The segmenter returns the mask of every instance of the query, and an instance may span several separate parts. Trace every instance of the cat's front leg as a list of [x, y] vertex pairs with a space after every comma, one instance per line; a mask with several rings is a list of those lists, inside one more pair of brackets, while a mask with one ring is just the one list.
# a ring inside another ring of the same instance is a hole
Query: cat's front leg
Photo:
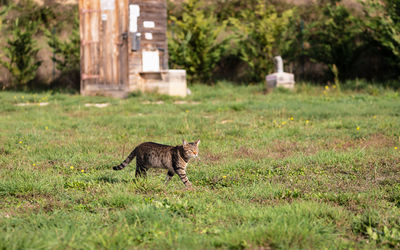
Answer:
[[187, 188], [192, 188], [192, 185], [188, 178], [184, 169], [178, 169], [176, 172], [184, 184]]

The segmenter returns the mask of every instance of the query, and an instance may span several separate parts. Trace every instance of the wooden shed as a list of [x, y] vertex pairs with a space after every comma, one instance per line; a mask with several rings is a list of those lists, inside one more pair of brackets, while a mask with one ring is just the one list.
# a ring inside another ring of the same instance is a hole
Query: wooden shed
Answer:
[[168, 70], [167, 24], [167, 7], [166, 0], [79, 0], [81, 48], [81, 95], [105, 95], [121, 97], [125, 96], [132, 91], [157, 91], [163, 94], [186, 96], [186, 72], [182, 70]]

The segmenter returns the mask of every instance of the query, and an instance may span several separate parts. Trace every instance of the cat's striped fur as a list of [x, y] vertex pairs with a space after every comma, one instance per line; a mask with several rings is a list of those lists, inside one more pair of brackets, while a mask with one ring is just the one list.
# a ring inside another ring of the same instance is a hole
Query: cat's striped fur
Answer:
[[146, 173], [149, 168], [162, 168], [168, 170], [166, 180], [166, 185], [176, 173], [185, 185], [187, 187], [191, 187], [192, 185], [186, 174], [186, 168], [190, 159], [198, 156], [198, 147], [200, 140], [189, 143], [184, 140], [182, 145], [176, 146], [171, 146], [159, 144], [152, 142], [145, 142], [136, 147], [122, 163], [112, 168], [115, 170], [121, 170], [124, 168], [136, 157], [136, 176], [146, 176]]

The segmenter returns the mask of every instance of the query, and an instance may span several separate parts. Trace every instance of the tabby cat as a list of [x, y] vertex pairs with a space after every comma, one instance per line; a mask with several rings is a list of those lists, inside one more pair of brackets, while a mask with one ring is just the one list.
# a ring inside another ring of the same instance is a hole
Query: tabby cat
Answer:
[[199, 150], [198, 148], [200, 140], [189, 143], [183, 140], [183, 145], [173, 146], [164, 145], [151, 142], [145, 142], [136, 147], [124, 161], [119, 165], [113, 167], [114, 170], [121, 170], [124, 168], [136, 157], [136, 176], [146, 176], [146, 173], [149, 168], [163, 168], [168, 170], [166, 178], [166, 185], [176, 173], [185, 185], [187, 187], [191, 187], [192, 185], [186, 174], [186, 168], [188, 163], [191, 158], [197, 158]]

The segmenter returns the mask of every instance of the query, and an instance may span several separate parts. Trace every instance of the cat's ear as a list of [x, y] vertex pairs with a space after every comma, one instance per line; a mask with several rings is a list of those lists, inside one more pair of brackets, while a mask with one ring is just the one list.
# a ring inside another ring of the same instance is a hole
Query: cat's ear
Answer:
[[195, 141], [197, 147], [200, 143], [200, 139], [199, 139]]
[[186, 146], [188, 144], [186, 140], [184, 138], [183, 140], [183, 146]]

